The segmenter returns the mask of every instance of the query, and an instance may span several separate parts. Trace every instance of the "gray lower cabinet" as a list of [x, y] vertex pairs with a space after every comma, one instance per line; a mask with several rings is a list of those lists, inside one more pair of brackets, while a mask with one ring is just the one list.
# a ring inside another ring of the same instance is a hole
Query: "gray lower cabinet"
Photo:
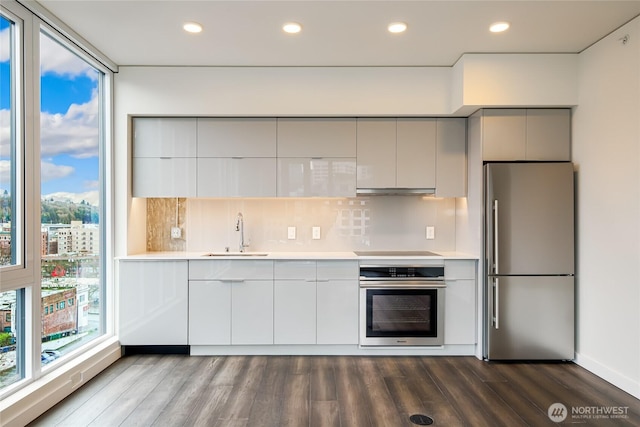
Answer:
[[273, 345], [358, 344], [358, 261], [279, 260], [275, 261], [229, 260], [189, 260], [189, 326], [188, 341], [190, 345]]
[[121, 345], [187, 345], [188, 317], [188, 262], [172, 260], [141, 261], [137, 260], [121, 260], [118, 264], [119, 286], [118, 300], [119, 312], [119, 326], [118, 335]]
[[189, 345], [246, 345], [273, 344], [273, 261], [235, 260], [189, 260]]
[[445, 278], [447, 287], [445, 297], [445, 344], [453, 345], [458, 344], [475, 344], [477, 340], [477, 285], [476, 260], [445, 260]]

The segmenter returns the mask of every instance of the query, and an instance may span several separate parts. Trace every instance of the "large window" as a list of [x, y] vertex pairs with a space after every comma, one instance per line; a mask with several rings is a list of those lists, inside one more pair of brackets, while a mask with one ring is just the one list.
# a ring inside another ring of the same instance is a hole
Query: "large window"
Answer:
[[[40, 84], [41, 214], [42, 247], [41, 252], [41, 283], [42, 349], [55, 359], [99, 336], [104, 330], [102, 319], [104, 295], [101, 275], [102, 237], [100, 222], [100, 209], [102, 196], [101, 173], [101, 118], [104, 113], [100, 108], [104, 75], [50, 33], [42, 31], [40, 37]], [[49, 364], [51, 360], [43, 357], [42, 364]]]
[[97, 60], [16, 1], [0, 1], [0, 400], [83, 353], [104, 337], [112, 328], [107, 326], [107, 301], [106, 282], [108, 267], [107, 240], [107, 171], [108, 136], [111, 72]]

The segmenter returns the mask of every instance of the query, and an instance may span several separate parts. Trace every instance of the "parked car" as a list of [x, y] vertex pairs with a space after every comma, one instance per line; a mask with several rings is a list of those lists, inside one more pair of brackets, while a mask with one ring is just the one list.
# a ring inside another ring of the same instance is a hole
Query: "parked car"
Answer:
[[58, 351], [56, 350], [46, 349], [41, 352], [46, 354], [54, 359], [54, 360], [60, 357], [61, 357], [62, 354]]

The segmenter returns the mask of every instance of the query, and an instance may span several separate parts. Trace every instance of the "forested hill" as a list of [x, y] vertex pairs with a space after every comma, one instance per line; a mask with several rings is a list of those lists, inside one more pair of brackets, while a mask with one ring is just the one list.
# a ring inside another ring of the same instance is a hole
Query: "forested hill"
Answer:
[[[90, 205], [88, 202], [82, 201], [78, 204], [71, 201], [66, 201], [50, 199], [43, 199], [41, 202], [41, 223], [46, 224], [69, 224], [73, 221], [82, 221], [84, 224], [99, 223], [99, 207]], [[10, 222], [11, 214], [11, 201], [8, 194], [0, 195], [0, 222], [4, 223]]]

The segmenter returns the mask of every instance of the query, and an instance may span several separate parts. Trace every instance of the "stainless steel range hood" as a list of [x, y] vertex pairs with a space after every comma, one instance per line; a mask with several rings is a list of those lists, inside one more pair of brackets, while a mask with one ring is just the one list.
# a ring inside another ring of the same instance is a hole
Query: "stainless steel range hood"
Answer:
[[359, 195], [367, 195], [371, 196], [376, 195], [406, 195], [404, 196], [414, 195], [418, 196], [433, 195], [435, 194], [435, 188], [357, 188], [356, 192], [358, 196]]

